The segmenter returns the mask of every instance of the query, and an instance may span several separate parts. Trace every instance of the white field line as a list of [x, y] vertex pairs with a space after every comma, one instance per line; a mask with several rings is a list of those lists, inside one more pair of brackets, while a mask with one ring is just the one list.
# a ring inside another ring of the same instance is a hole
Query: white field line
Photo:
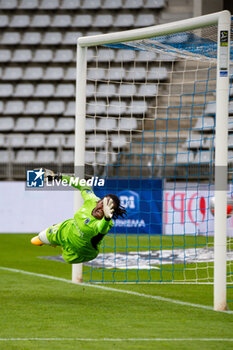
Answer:
[[[191, 307], [204, 309], [205, 310], [214, 311], [212, 307], [204, 305], [191, 303], [172, 299], [159, 296], [151, 295], [132, 291], [119, 289], [100, 285], [85, 283], [81, 284], [77, 284], [78, 286], [82, 286], [104, 290], [118, 293], [122, 293], [130, 295], [152, 299], [164, 302], [172, 303], [177, 305], [181, 305]], [[75, 284], [70, 280], [69, 280], [62, 278], [41, 274], [26, 271], [17, 269], [2, 267], [0, 265], [0, 270], [2, 270], [19, 273], [27, 275], [45, 278], [47, 279], [59, 281], [71, 284]], [[228, 310], [230, 311], [221, 311], [221, 313], [232, 314], [233, 314], [233, 311]]]
[[100, 339], [92, 338], [0, 338], [0, 341], [4, 342], [5, 341], [13, 341], [11, 342], [18, 341], [65, 341], [96, 342], [191, 342], [195, 341], [200, 342], [233, 342], [233, 338], [98, 338]]

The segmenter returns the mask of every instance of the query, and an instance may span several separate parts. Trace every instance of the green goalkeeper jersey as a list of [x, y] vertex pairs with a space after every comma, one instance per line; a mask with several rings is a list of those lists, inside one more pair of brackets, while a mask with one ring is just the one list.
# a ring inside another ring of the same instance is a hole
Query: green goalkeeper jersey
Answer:
[[[112, 220], [107, 220], [103, 218], [99, 220], [92, 216], [92, 211], [100, 199], [94, 193], [90, 186], [80, 186], [82, 185], [73, 183], [72, 186], [79, 189], [84, 200], [84, 204], [75, 214], [73, 219], [69, 219], [61, 223], [48, 228], [47, 233], [47, 238], [52, 245], [60, 245], [63, 249], [63, 257], [66, 262], [71, 263], [79, 263], [92, 260], [98, 255], [102, 238], [112, 228], [113, 224]], [[66, 179], [69, 183], [71, 177], [63, 174], [62, 180]]]

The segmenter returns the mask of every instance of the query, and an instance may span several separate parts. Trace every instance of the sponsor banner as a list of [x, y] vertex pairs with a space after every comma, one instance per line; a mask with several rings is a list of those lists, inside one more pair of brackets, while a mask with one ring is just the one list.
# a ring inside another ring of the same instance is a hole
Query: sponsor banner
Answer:
[[[166, 183], [164, 187], [163, 202], [163, 215], [164, 233], [170, 235], [174, 234], [179, 235], [205, 235], [209, 236], [214, 235], [214, 217], [210, 211], [210, 201], [213, 196], [214, 198], [214, 191], [213, 186], [203, 185], [196, 183]], [[233, 236], [233, 215], [227, 221], [228, 236]], [[232, 197], [232, 186], [231, 184], [228, 194], [228, 198]]]
[[127, 212], [127, 218], [122, 218], [120, 217], [114, 221], [114, 226], [110, 232], [119, 233], [130, 233], [134, 234], [137, 233], [158, 234], [162, 234], [162, 185], [163, 183], [161, 179], [106, 179], [104, 188], [99, 187], [95, 189], [96, 195], [101, 198], [110, 193], [116, 194], [119, 198], [122, 206], [126, 208]]

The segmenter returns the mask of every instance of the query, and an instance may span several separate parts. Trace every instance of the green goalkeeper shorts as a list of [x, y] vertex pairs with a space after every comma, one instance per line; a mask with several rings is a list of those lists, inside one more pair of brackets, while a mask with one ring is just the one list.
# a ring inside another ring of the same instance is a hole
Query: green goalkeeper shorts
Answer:
[[63, 259], [68, 263], [80, 263], [92, 260], [98, 256], [99, 250], [94, 248], [91, 243], [85, 240], [80, 234], [77, 230], [76, 226], [74, 223], [74, 219], [70, 219], [60, 223], [56, 224], [50, 227], [45, 230], [47, 239], [49, 243], [48, 244], [61, 246], [63, 250], [62, 253]]

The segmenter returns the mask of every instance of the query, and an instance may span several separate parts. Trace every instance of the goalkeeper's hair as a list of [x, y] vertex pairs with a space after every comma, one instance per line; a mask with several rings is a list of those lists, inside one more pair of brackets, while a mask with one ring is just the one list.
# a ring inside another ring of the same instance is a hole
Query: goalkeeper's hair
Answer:
[[115, 209], [114, 208], [113, 219], [117, 219], [119, 216], [123, 218], [124, 217], [127, 215], [127, 212], [125, 208], [120, 204], [120, 199], [115, 195], [113, 194], [109, 194], [104, 197], [109, 197], [113, 200]]

